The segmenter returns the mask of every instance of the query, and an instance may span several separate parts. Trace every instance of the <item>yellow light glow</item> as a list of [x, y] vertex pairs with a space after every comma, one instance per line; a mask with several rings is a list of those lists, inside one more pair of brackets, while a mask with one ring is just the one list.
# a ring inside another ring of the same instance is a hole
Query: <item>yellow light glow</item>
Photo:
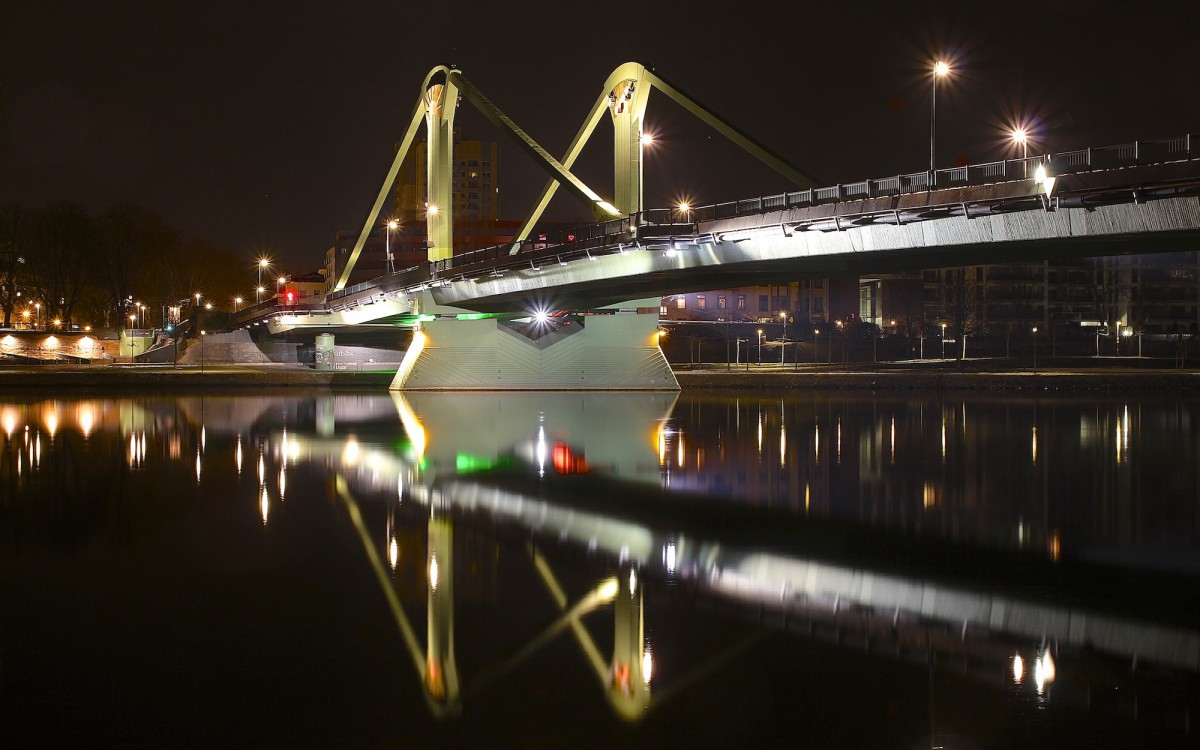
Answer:
[[52, 438], [55, 436], [58, 425], [58, 416], [56, 411], [51, 410], [46, 413], [44, 417], [47, 430]]
[[653, 660], [652, 653], [648, 645], [643, 652], [641, 666], [643, 682], [649, 686], [653, 676]]
[[435, 556], [431, 556], [428, 568], [429, 581], [431, 590], [436, 590], [439, 582], [439, 568], [436, 554]]
[[389, 543], [389, 560], [391, 568], [395, 571], [398, 561], [398, 543], [396, 537], [392, 536]]
[[342, 456], [342, 462], [348, 466], [355, 466], [359, 461], [361, 453], [360, 447], [357, 441], [354, 437], [350, 437], [345, 444]]
[[0, 339], [0, 347], [7, 349], [12, 349], [17, 347], [17, 339], [10, 334], [5, 336], [3, 339]]
[[650, 145], [654, 144], [654, 136], [650, 133], [644, 133], [640, 137], [640, 142], [643, 146]]
[[94, 427], [95, 419], [95, 409], [93, 405], [89, 403], [79, 404], [77, 411], [77, 418], [81, 431], [85, 438], [89, 436]]
[[263, 524], [266, 525], [268, 519], [270, 507], [269, 495], [267, 489], [263, 486], [260, 496], [260, 512]]
[[85, 336], [78, 341], [76, 345], [78, 350], [90, 352], [95, 348], [95, 341], [89, 337]]
[[1024, 662], [1022, 658], [1019, 654], [1013, 656], [1012, 667], [1012, 671], [1014, 683], [1019, 684], [1021, 683], [1024, 675]]
[[943, 77], [949, 74], [951, 70], [950, 66], [944, 61], [938, 59], [933, 68], [934, 74], [939, 77]]
[[427, 207], [427, 211], [428, 215], [433, 216], [437, 216], [440, 212], [439, 207], [435, 204], [429, 204]]
[[619, 584], [615, 578], [608, 578], [597, 588], [597, 594], [600, 599], [606, 601], [610, 601], [615, 598], [619, 590]]
[[6, 437], [11, 438], [16, 426], [18, 416], [15, 408], [11, 407], [5, 407], [0, 418], [0, 422], [2, 422]]
[[43, 344], [44, 348], [49, 349], [58, 349], [60, 345], [60, 341], [54, 336], [50, 336], [45, 339]]

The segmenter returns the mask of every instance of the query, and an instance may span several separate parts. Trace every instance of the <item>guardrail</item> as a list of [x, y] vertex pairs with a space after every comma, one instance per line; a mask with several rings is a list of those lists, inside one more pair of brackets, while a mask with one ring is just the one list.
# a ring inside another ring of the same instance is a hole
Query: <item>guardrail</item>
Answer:
[[[541, 264], [586, 258], [595, 259], [591, 251], [623, 252], [647, 243], [661, 244], [696, 237], [699, 222], [848, 201], [927, 192], [932, 190], [985, 185], [1032, 178], [1042, 164], [1054, 176], [1195, 159], [1199, 158], [1191, 134], [1176, 137], [1041, 155], [897, 175], [714, 204], [686, 209], [649, 209], [625, 218], [585, 225], [559, 233], [557, 243], [526, 240], [479, 249], [389, 274], [327, 295], [327, 304], [379, 288], [383, 280], [396, 289], [414, 289], [434, 282], [500, 275], [514, 269], [540, 270]], [[272, 303], [262, 303], [242, 312], [256, 310]]]

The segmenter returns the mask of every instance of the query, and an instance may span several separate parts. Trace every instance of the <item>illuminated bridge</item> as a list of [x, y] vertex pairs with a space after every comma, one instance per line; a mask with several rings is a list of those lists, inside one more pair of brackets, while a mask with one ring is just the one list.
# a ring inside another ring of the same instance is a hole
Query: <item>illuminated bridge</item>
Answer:
[[[392, 387], [399, 389], [672, 389], [678, 386], [656, 342], [659, 299], [666, 294], [769, 283], [780, 278], [821, 278], [926, 268], [1192, 249], [1200, 237], [1200, 164], [1191, 135], [908, 174], [824, 187], [642, 65], [628, 62], [613, 72], [562, 160], [554, 159], [456, 70], [441, 66], [430, 72], [388, 175], [333, 292], [319, 309], [279, 308], [272, 302], [246, 309], [236, 318], [239, 325], [265, 324], [273, 334], [300, 330], [320, 334], [366, 325], [411, 327], [414, 337]], [[797, 184], [796, 191], [689, 209], [646, 209], [642, 204], [642, 123], [650, 89], [660, 91], [746, 151]], [[455, 103], [461, 95], [520, 145], [551, 177], [511, 244], [455, 255], [452, 248], [452, 137]], [[428, 144], [428, 262], [353, 286], [345, 285], [422, 123]], [[569, 171], [606, 111], [614, 125], [614, 200], [606, 201]], [[528, 235], [560, 185], [590, 208], [599, 220], [573, 232], [568, 243], [533, 246]]]

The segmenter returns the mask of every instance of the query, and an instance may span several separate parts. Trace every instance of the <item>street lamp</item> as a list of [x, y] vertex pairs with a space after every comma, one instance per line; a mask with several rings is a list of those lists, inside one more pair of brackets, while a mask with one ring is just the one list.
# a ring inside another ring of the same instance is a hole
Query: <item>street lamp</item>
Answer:
[[258, 259], [258, 278], [257, 283], [260, 288], [262, 285], [262, 271], [270, 266], [270, 258], [263, 257]]
[[639, 193], [638, 198], [637, 213], [641, 213], [644, 209], [644, 157], [645, 147], [653, 145], [654, 141], [654, 137], [651, 133], [642, 132], [639, 137], [638, 171], [639, 169], [638, 180]]
[[23, 318], [26, 329], [29, 329], [29, 321], [31, 313], [28, 309], [21, 312]]
[[260, 303], [262, 300], [262, 296], [266, 289], [260, 285], [256, 289], [256, 302]]
[[1022, 154], [1023, 170], [1024, 176], [1028, 178], [1028, 163], [1027, 159], [1028, 141], [1028, 132], [1023, 128], [1016, 128], [1011, 132], [1010, 137], [1014, 143], [1020, 145]]
[[819, 338], [820, 330], [814, 327], [814, 365], [819, 364]]
[[130, 346], [130, 354], [131, 362], [133, 361], [134, 353], [133, 327], [137, 317], [136, 314], [129, 314], [130, 326], [128, 338]]
[[34, 303], [36, 313], [35, 316], [35, 328], [41, 328], [40, 319], [40, 302]]
[[135, 305], [139, 308], [139, 327], [145, 329], [144, 320], [144, 315], [145, 305], [139, 302]]
[[762, 345], [764, 334], [762, 329], [757, 329], [758, 345], [759, 363], [761, 367], [762, 361]]
[[393, 258], [390, 249], [390, 241], [391, 233], [399, 227], [399, 222], [394, 219], [389, 219], [385, 225], [386, 229], [385, 236], [385, 254], [387, 269], [389, 273], [394, 272], [394, 267]]
[[1033, 340], [1033, 367], [1036, 371], [1037, 365], [1037, 360], [1036, 362], [1037, 352], [1037, 337], [1038, 329], [1036, 326], [1032, 328]]
[[940, 323], [941, 333], [941, 351], [942, 349], [941, 357], [944, 361], [945, 357], [945, 333], [947, 325], [944, 321]]
[[781, 311], [779, 314], [783, 324], [783, 331], [781, 343], [781, 367], [784, 363], [784, 359], [786, 348], [786, 335], [787, 315], [786, 311]]
[[238, 311], [239, 307], [243, 300], [240, 296], [234, 298], [234, 310], [235, 314]]
[[936, 95], [938, 80], [948, 75], [952, 71], [947, 62], [938, 59], [932, 69], [931, 117], [930, 164], [931, 186], [934, 181], [936, 166]]

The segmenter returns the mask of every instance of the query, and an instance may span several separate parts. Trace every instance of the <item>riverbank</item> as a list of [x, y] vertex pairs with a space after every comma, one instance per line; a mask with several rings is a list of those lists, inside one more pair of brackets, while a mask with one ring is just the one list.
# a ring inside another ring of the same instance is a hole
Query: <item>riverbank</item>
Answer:
[[[1138, 366], [1057, 366], [1050, 368], [999, 368], [996, 361], [959, 363], [953, 360], [849, 365], [770, 366], [680, 365], [674, 371], [682, 389], [845, 390], [962, 390], [1165, 391], [1200, 390], [1200, 371]], [[296, 365], [221, 365], [204, 367], [123, 365], [0, 366], [0, 393], [23, 389], [125, 389], [146, 391], [185, 389], [266, 389], [279, 387], [384, 390], [393, 382], [395, 370], [361, 371], [319, 371]]]
[[133, 389], [141, 391], [184, 389], [251, 389], [284, 387], [386, 390], [395, 377], [395, 370], [367, 371], [318, 371], [302, 365], [221, 365], [201, 367], [159, 365], [55, 365], [0, 367], [0, 392], [10, 392], [17, 389]]
[[722, 366], [676, 370], [677, 379], [683, 389], [772, 389], [891, 390], [942, 390], [1165, 391], [1200, 390], [1200, 371], [1192, 370], [1102, 367], [1092, 368], [1055, 368], [1000, 370], [978, 369], [958, 369], [951, 364], [943, 367], [859, 366], [853, 369], [812, 367], [793, 370], [783, 368], [751, 369], [726, 369]]

